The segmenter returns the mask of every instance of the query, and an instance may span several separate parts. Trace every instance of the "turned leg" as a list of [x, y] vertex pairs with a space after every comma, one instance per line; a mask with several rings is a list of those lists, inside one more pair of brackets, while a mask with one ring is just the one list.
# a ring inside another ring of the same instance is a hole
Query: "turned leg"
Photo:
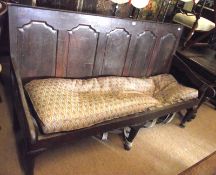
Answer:
[[25, 158], [24, 163], [23, 161], [24, 165], [23, 164], [24, 174], [26, 175], [33, 175], [34, 173], [34, 168], [35, 160], [35, 156], [31, 155], [26, 155]]
[[16, 136], [17, 148], [18, 148], [17, 151], [18, 156], [20, 164], [22, 170], [24, 175], [33, 175], [34, 169], [35, 157], [37, 154], [33, 152], [29, 152], [29, 150], [25, 139], [20, 132], [19, 133], [18, 132]]
[[212, 96], [213, 93], [213, 95], [215, 94], [214, 89], [208, 87], [204, 85], [204, 86], [201, 87], [200, 91], [202, 92], [199, 98], [199, 103], [195, 106], [191, 108], [187, 109], [186, 115], [183, 118], [181, 122], [180, 127], [184, 128], [185, 127], [185, 123], [188, 121], [190, 121], [196, 117], [196, 115], [197, 111], [202, 104], [206, 99], [206, 96], [207, 98], [209, 93], [210, 95], [208, 96]]
[[185, 127], [185, 123], [188, 121], [190, 121], [195, 118], [197, 110], [196, 108], [190, 108], [188, 109], [187, 110], [187, 111], [180, 124], [180, 127], [184, 128]]
[[108, 140], [108, 132], [104, 132], [106, 133], [103, 133], [101, 140], [105, 140], [103, 141]]
[[131, 128], [130, 133], [129, 131], [129, 135], [127, 138], [125, 135], [125, 140], [124, 147], [126, 150], [130, 150], [132, 147], [133, 141], [137, 134], [140, 128]]
[[34, 173], [34, 167], [35, 159], [35, 155], [31, 154], [28, 153], [27, 150], [22, 150], [19, 154], [20, 164], [22, 168], [23, 172], [24, 175], [33, 175]]
[[12, 116], [13, 115], [12, 121], [13, 125], [13, 129], [15, 133], [19, 131], [20, 127], [19, 126], [19, 121], [18, 121], [15, 109], [13, 107], [12, 114], [13, 112]]
[[103, 141], [109, 140], [108, 139], [108, 132], [105, 132], [99, 135], [98, 134], [98, 138]]

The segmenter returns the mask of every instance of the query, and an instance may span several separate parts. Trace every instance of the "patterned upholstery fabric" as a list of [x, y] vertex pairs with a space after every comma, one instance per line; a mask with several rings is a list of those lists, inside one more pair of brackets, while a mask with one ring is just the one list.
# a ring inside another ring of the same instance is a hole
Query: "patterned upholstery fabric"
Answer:
[[149, 78], [154, 81], [155, 88], [154, 90], [153, 97], [160, 101], [163, 105], [163, 106], [168, 105], [174, 104], [178, 102], [186, 101], [198, 97], [198, 91], [192, 88], [186, 87], [178, 83], [173, 76], [167, 74], [164, 74], [156, 76]]
[[106, 77], [94, 78], [86, 80], [74, 79], [61, 79], [57, 78], [34, 80], [25, 85], [25, 88], [28, 94], [36, 112], [40, 120], [40, 124], [44, 133], [50, 133], [64, 131], [68, 131], [88, 127], [98, 123], [116, 118], [127, 116], [127, 115], [154, 109], [185, 100], [196, 98], [198, 94], [197, 90], [189, 88], [179, 85], [175, 79], [170, 75], [164, 74], [148, 78], [115, 77]]

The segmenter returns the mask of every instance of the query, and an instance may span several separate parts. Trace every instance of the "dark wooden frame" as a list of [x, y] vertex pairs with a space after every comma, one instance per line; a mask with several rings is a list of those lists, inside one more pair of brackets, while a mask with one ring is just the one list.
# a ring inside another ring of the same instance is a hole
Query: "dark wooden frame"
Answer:
[[[192, 58], [186, 54], [179, 51], [178, 50], [176, 54], [180, 57], [180, 59], [183, 61], [198, 75], [200, 79], [201, 79], [205, 82], [215, 90], [216, 90], [216, 71], [210, 68], [214, 68], [215, 65], [209, 62], [209, 66], [208, 64], [203, 64], [197, 60]], [[213, 106], [215, 110], [216, 108], [216, 94], [213, 96], [207, 96], [208, 98], [208, 102], [210, 102]]]
[[[140, 127], [145, 121], [157, 118], [164, 115], [187, 109], [188, 111], [181, 124], [183, 126], [185, 122], [193, 117], [199, 105], [203, 99], [203, 95], [208, 91], [209, 87], [195, 76], [186, 65], [180, 61], [177, 56], [172, 57], [176, 50], [181, 34], [182, 27], [178, 25], [164, 24], [144, 21], [128, 20], [77, 13], [14, 5], [9, 5], [9, 12], [10, 40], [11, 66], [11, 73], [14, 109], [14, 128], [20, 135], [17, 142], [20, 147], [20, 155], [23, 167], [27, 175], [33, 174], [34, 161], [34, 157], [45, 150], [57, 145], [67, 142], [73, 142], [78, 139], [106, 132], [111, 130], [128, 126], [132, 128], [126, 143], [131, 143], [135, 137]], [[174, 59], [173, 64], [184, 72], [186, 71], [194, 87], [200, 88], [200, 95], [199, 99], [194, 99], [152, 111], [143, 112], [112, 120], [100, 123], [93, 126], [68, 132], [64, 132], [45, 135], [41, 132], [32, 112], [31, 105], [27, 102], [23, 85], [30, 80], [35, 78], [54, 77], [77, 78], [95, 77], [109, 75], [138, 77], [155, 75], [163, 73], [169, 73], [173, 57]]]

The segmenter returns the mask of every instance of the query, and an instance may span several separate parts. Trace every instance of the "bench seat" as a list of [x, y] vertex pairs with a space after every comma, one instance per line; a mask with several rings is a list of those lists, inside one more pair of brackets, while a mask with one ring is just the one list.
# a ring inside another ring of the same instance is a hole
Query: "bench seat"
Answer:
[[33, 80], [25, 85], [25, 89], [29, 97], [37, 116], [37, 121], [45, 134], [57, 132], [68, 131], [74, 130], [87, 127], [106, 121], [136, 113], [151, 110], [191, 99], [198, 97], [198, 91], [194, 89], [180, 85], [171, 74], [163, 74], [147, 78], [117, 77], [112, 76], [95, 78], [85, 80], [79, 79], [70, 79], [54, 78]]

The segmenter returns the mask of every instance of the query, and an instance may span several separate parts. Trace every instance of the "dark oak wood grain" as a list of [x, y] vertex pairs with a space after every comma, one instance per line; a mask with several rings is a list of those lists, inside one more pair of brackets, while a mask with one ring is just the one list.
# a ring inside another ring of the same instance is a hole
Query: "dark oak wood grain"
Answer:
[[[55, 75], [56, 57], [57, 35], [57, 31], [55, 30], [44, 22], [39, 22], [33, 21], [29, 23], [24, 25], [18, 29], [17, 33], [18, 37], [17, 42], [17, 47], [19, 47], [18, 53], [17, 60], [19, 63], [20, 73], [23, 78], [27, 77], [44, 76], [53, 76]], [[29, 69], [26, 69], [26, 65], [28, 65]]]
[[[105, 75], [119, 75], [140, 77], [141, 76], [149, 76], [157, 74], [170, 72], [166, 65], [171, 62], [173, 53], [178, 44], [182, 29], [180, 25], [161, 24], [152, 22], [131, 20], [126, 20], [115, 18], [109, 18], [100, 16], [66, 12], [67, 11], [46, 10], [42, 8], [34, 8], [9, 6], [11, 49], [11, 54], [12, 58], [16, 59], [21, 69], [21, 79], [31, 79], [35, 77], [51, 77], [56, 76], [60, 77], [77, 78]], [[158, 67], [159, 63], [163, 65]], [[39, 72], [35, 72], [40, 68]]]
[[58, 36], [58, 44], [57, 48], [56, 65], [56, 76], [59, 77], [66, 77], [67, 64], [68, 58], [68, 48], [69, 42], [68, 31], [59, 31]]
[[131, 35], [125, 30], [123, 29], [115, 29], [107, 34], [107, 39], [106, 43], [105, 50], [102, 67], [102, 71], [101, 74], [104, 75], [116, 75], [121, 76], [122, 74], [128, 49]]
[[[12, 71], [11, 71], [14, 105], [14, 118], [19, 121], [20, 129], [22, 132], [23, 154], [20, 155], [27, 165], [25, 169], [26, 175], [33, 175], [34, 157], [41, 152], [55, 145], [74, 141], [81, 138], [109, 131], [113, 129], [120, 128], [127, 126], [135, 126], [140, 125], [148, 120], [154, 119], [167, 114], [179, 111], [183, 109], [191, 109], [199, 103], [200, 99], [195, 99], [161, 108], [156, 110], [139, 113], [123, 117], [100, 123], [90, 127], [72, 131], [52, 134], [47, 135], [42, 133], [35, 114], [32, 107], [27, 98], [23, 87], [26, 82], [32, 79], [46, 77], [82, 78], [108, 75], [140, 77], [170, 72], [170, 66], [177, 46], [179, 41], [182, 29], [180, 25], [163, 24], [144, 21], [128, 20], [64, 11], [60, 11], [41, 8], [34, 8], [23, 6], [9, 5], [10, 43], [10, 48]], [[198, 80], [195, 84], [204, 84]]]
[[[133, 62], [130, 71], [130, 76], [144, 76], [146, 75], [148, 66], [149, 66], [151, 55], [155, 46], [156, 38], [156, 36], [150, 31], [144, 31], [144, 32], [138, 35], [137, 34], [137, 39], [135, 47], [134, 52]], [[143, 47], [143, 45], [146, 45], [146, 47]], [[145, 44], [148, 43], [148, 45]]]
[[157, 52], [157, 56], [153, 63], [153, 71], [150, 73], [154, 75], [159, 73], [163, 73], [167, 71], [168, 69], [167, 68], [170, 61], [170, 57], [172, 57], [173, 50], [175, 49], [175, 43], [177, 39], [176, 38], [173, 34], [168, 33], [168, 34], [163, 36], [160, 40], [159, 47], [159, 51]]
[[67, 70], [67, 74], [66, 72], [67, 77], [87, 77], [92, 76], [93, 69], [95, 60], [95, 57], [97, 49], [98, 37], [98, 33], [95, 29], [91, 28], [91, 26], [80, 25], [75, 28], [74, 28], [70, 31], [69, 32], [69, 44], [68, 53]]

